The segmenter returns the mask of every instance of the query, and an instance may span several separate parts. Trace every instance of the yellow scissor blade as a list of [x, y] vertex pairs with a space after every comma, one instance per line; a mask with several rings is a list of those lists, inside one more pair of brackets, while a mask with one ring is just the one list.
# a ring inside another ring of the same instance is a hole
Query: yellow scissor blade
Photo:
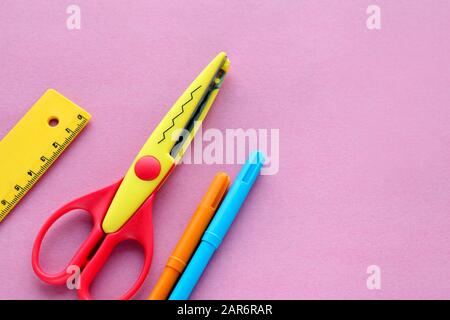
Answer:
[[[198, 122], [204, 119], [216, 96], [224, 73], [228, 70], [229, 62], [225, 53], [221, 52], [202, 72], [175, 103], [153, 132], [136, 157], [124, 178], [109, 208], [102, 225], [104, 232], [109, 233], [115, 232], [122, 227], [145, 201], [160, 185], [167, 176], [173, 166], [177, 163], [192, 140], [198, 126], [194, 126], [194, 120]], [[159, 161], [160, 169], [159, 175], [151, 180], [142, 180], [136, 175], [135, 165], [144, 156], [151, 156]]]
[[229, 61], [225, 53], [221, 52], [201, 73], [179, 99], [157, 127], [153, 134], [156, 135], [157, 143], [162, 145], [171, 155], [177, 164], [194, 137], [197, 130], [206, 116], [217, 95], [222, 81], [229, 67]]

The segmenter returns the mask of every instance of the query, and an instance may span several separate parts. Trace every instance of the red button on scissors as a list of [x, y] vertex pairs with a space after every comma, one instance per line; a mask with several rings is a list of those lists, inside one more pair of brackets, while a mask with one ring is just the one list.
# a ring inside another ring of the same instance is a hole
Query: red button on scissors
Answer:
[[145, 256], [143, 268], [135, 284], [119, 299], [130, 299], [138, 290], [144, 281], [149, 271], [152, 259], [153, 249], [152, 205], [156, 192], [163, 184], [190, 144], [199, 126], [206, 116], [219, 90], [220, 86], [229, 67], [229, 60], [223, 51], [205, 68], [169, 111], [154, 131], [136, 157], [124, 178], [110, 186], [72, 201], [57, 210], [44, 224], [37, 236], [32, 253], [32, 265], [35, 272], [42, 280], [51, 284], [64, 285], [72, 274], [66, 272], [67, 268], [57, 274], [49, 274], [42, 270], [39, 260], [39, 253], [43, 239], [48, 230], [59, 218], [75, 209], [81, 209], [90, 213], [94, 224], [92, 231], [72, 258], [67, 267], [74, 266], [80, 268], [80, 273], [78, 294], [81, 299], [91, 299], [90, 286], [95, 276], [101, 269], [116, 246], [126, 240], [135, 240], [143, 247]]

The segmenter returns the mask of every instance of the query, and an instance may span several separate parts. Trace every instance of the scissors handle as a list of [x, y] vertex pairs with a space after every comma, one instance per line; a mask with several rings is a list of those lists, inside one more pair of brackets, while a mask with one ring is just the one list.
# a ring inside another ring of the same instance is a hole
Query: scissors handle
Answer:
[[[81, 299], [91, 299], [90, 286], [96, 275], [101, 269], [116, 246], [126, 240], [135, 240], [143, 247], [145, 256], [143, 268], [138, 278], [132, 287], [118, 299], [129, 299], [137, 292], [149, 271], [152, 260], [153, 248], [152, 207], [154, 195], [150, 196], [127, 223], [115, 233], [105, 234], [102, 228], [102, 223], [108, 208], [122, 180], [107, 187], [74, 200], [66, 204], [49, 217], [40, 230], [35, 240], [32, 252], [32, 265], [35, 272], [43, 281], [56, 285], [65, 285], [69, 278], [74, 276], [70, 266], [75, 266], [80, 269], [78, 294]], [[40, 251], [43, 240], [48, 231], [56, 221], [66, 214], [77, 209], [84, 210], [91, 215], [93, 222], [93, 227], [89, 235], [67, 265], [64, 270], [53, 274], [45, 272], [40, 264]]]
[[[121, 181], [118, 182], [105, 188], [73, 200], [57, 210], [54, 214], [50, 216], [39, 231], [34, 243], [32, 253], [32, 265], [35, 272], [43, 281], [55, 285], [60, 285], [65, 284], [72, 273], [67, 271], [69, 266], [76, 266], [83, 267], [86, 263], [91, 253], [104, 236], [104, 234], [101, 228], [101, 224], [107, 209]], [[93, 228], [88, 236], [73, 257], [62, 271], [52, 274], [45, 272], [41, 266], [40, 261], [40, 251], [43, 240], [48, 231], [61, 217], [70, 212], [79, 209], [83, 210], [89, 213], [93, 221]]]
[[134, 296], [142, 285], [149, 271], [152, 262], [153, 250], [152, 211], [152, 207], [154, 199], [154, 194], [152, 194], [136, 212], [128, 222], [118, 231], [107, 235], [94, 255], [87, 263], [81, 274], [80, 283], [80, 288], [78, 292], [80, 299], [89, 300], [93, 298], [90, 292], [90, 286], [96, 275], [101, 269], [109, 257], [114, 248], [120, 243], [127, 240], [133, 240], [138, 242], [144, 250], [144, 263], [142, 269], [138, 278], [130, 289], [118, 299], [123, 300], [127, 300]]

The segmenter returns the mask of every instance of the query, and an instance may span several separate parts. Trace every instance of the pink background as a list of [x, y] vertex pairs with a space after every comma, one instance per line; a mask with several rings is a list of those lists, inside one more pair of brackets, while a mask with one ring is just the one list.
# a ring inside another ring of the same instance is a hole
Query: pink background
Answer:
[[[97, 1], [77, 0], [83, 14], [80, 31], [66, 30], [66, 1], [0, 1], [0, 137], [4, 136], [46, 89], [52, 87], [88, 110], [94, 117], [84, 132], [0, 226], [0, 298], [76, 299], [76, 292], [42, 283], [32, 272], [30, 258], [32, 244], [39, 227], [54, 209], [71, 199], [104, 186], [120, 178], [151, 131], [193, 78], [221, 50], [226, 50], [233, 65], [204, 128], [280, 128], [280, 169], [278, 175], [261, 177], [224, 242], [194, 292], [192, 299], [315, 298], [450, 298], [450, 196], [450, 76], [449, 1], [190, 1]], [[154, 210], [155, 244], [154, 260], [150, 275], [137, 298], [146, 298], [209, 182], [218, 170], [226, 170], [234, 178], [240, 165], [181, 165], [158, 195]], [[137, 275], [141, 261], [140, 250], [127, 243], [117, 250], [94, 287], [97, 297], [113, 297], [128, 287]], [[88, 218], [60, 223], [46, 242], [43, 258], [51, 271], [61, 267], [89, 230]], [[374, 2], [382, 9], [382, 30], [370, 32], [366, 27], [366, 7]], [[366, 268], [373, 264], [381, 266], [382, 290], [368, 290]]]

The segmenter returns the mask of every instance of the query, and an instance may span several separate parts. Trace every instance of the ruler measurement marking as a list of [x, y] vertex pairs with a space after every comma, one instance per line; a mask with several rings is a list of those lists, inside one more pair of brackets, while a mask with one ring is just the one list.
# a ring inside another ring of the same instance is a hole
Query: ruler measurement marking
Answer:
[[[65, 140], [61, 145], [55, 141], [50, 145], [55, 148], [54, 143], [57, 143], [57, 147], [50, 158], [48, 158], [43, 155], [39, 160], [45, 159], [44, 165], [41, 165], [39, 170], [35, 173], [32, 169], [28, 170], [26, 174], [31, 172], [33, 176], [31, 180], [28, 180], [28, 183], [23, 187], [17, 184], [13, 188], [17, 190], [15, 193], [13, 198], [9, 201], [5, 199], [0, 199], [3, 206], [2, 210], [0, 212], [0, 221], [8, 214], [11, 208], [15, 206], [20, 199], [31, 189], [34, 184], [45, 172], [53, 163], [65, 149], [68, 145], [77, 135], [84, 127], [87, 123], [87, 119], [81, 115], [78, 115], [77, 118], [79, 121], [76, 128], [73, 130], [66, 128], [65, 132], [67, 132], [69, 136], [65, 136]], [[15, 188], [19, 186], [19, 191]]]

